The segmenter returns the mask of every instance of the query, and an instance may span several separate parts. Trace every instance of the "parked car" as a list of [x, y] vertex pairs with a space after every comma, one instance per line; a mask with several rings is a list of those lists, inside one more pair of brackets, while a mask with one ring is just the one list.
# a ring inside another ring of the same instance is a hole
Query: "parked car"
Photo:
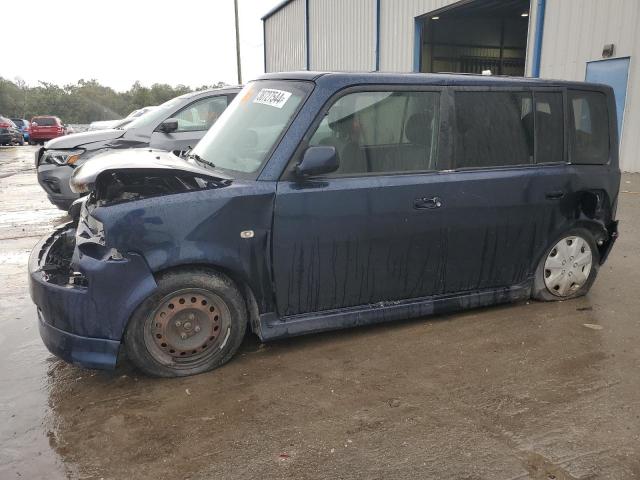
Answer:
[[23, 140], [28, 142], [29, 140], [30, 128], [30, 123], [28, 120], [24, 119], [17, 118], [13, 118], [11, 119], [16, 126], [21, 132], [23, 137]]
[[61, 136], [65, 136], [65, 126], [59, 117], [54, 116], [37, 116], [32, 118], [30, 130], [30, 142], [35, 144], [39, 143], [42, 144], [45, 142]]
[[218, 367], [234, 356], [248, 327], [264, 341], [302, 334], [529, 299], [566, 300], [588, 293], [617, 236], [616, 208], [620, 181], [615, 103], [612, 88], [597, 84], [459, 75], [318, 73], [269, 74], [249, 84], [185, 160], [153, 149], [118, 150], [86, 163], [75, 172], [70, 184], [78, 192], [92, 192], [83, 201], [79, 222], [62, 227], [36, 245], [29, 261], [31, 292], [38, 309], [41, 337], [52, 353], [85, 367], [113, 368], [122, 347], [135, 365], [148, 374], [162, 376], [190, 375]]
[[154, 109], [159, 108], [156, 106], [148, 106], [132, 111], [127, 117], [120, 119], [101, 121], [96, 121], [91, 123], [88, 129], [89, 131], [106, 129], [117, 128], [121, 127], [131, 122], [136, 118]]
[[36, 152], [36, 163], [38, 180], [51, 202], [59, 208], [66, 210], [80, 196], [69, 189], [69, 180], [74, 169], [95, 155], [109, 149], [122, 149], [148, 146], [165, 150], [179, 152], [194, 147], [240, 89], [231, 87], [190, 93], [172, 99], [155, 109], [149, 111], [120, 128], [84, 132], [51, 141]]
[[24, 141], [22, 133], [12, 120], [6, 117], [0, 116], [0, 145], [7, 145], [18, 144], [23, 145]]

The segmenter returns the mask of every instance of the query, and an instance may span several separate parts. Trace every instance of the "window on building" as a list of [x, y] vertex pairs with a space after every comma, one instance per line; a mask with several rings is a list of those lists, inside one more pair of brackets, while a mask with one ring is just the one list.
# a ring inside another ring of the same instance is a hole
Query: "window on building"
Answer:
[[564, 161], [564, 126], [563, 103], [562, 93], [558, 92], [535, 92], [536, 112], [535, 117], [536, 151], [536, 163], [552, 163]]
[[605, 95], [599, 92], [569, 91], [570, 112], [571, 162], [577, 164], [606, 164], [609, 159], [609, 118]]
[[470, 168], [524, 165], [533, 163], [534, 149], [532, 95], [524, 92], [504, 92], [472, 91], [455, 93], [456, 113], [455, 168]]
[[435, 170], [436, 166], [439, 108], [439, 92], [359, 92], [346, 95], [338, 100], [332, 105], [309, 142], [310, 146], [331, 145], [335, 147], [339, 157], [340, 166], [333, 176]]

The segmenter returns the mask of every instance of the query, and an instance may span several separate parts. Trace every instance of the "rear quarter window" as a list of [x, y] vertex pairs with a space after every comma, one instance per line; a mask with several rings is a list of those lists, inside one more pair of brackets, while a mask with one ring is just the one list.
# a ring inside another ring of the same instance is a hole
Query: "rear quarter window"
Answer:
[[606, 96], [600, 92], [576, 91], [570, 90], [568, 94], [569, 104], [570, 155], [571, 163], [576, 164], [594, 164], [599, 165], [608, 163], [610, 147], [609, 114]]

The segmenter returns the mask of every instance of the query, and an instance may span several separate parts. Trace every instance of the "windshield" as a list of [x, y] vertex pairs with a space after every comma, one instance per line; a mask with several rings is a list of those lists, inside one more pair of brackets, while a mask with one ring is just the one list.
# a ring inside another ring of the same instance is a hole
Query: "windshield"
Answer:
[[255, 178], [259, 170], [266, 160], [297, 111], [302, 102], [312, 89], [312, 84], [307, 82], [279, 81], [257, 81], [251, 83], [244, 88], [191, 152], [206, 162], [221, 169], [239, 173], [239, 176]]
[[127, 129], [145, 127], [156, 123], [164, 119], [178, 106], [183, 102], [184, 98], [182, 97], [176, 97], [166, 102], [161, 105], [150, 110], [138, 117], [131, 117], [132, 114], [137, 112], [133, 111], [128, 118], [133, 118], [133, 121], [125, 126], [117, 127]]

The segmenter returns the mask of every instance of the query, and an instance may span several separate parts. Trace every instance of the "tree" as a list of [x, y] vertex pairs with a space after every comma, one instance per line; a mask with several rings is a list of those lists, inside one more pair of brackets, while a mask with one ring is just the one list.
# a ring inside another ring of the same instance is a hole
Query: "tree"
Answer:
[[[95, 79], [81, 79], [75, 84], [61, 86], [41, 81], [36, 87], [29, 87], [20, 77], [12, 81], [0, 77], [0, 114], [9, 117], [31, 118], [36, 115], [57, 115], [66, 123], [86, 124], [98, 120], [105, 120], [121, 118], [127, 115], [132, 111], [149, 105], [159, 105], [174, 97], [193, 91], [188, 86], [182, 85], [173, 86], [157, 83], [148, 88], [136, 81], [128, 91], [117, 92], [110, 88], [102, 85]], [[225, 83], [219, 82], [210, 86], [200, 86], [197, 90], [223, 87]]]

